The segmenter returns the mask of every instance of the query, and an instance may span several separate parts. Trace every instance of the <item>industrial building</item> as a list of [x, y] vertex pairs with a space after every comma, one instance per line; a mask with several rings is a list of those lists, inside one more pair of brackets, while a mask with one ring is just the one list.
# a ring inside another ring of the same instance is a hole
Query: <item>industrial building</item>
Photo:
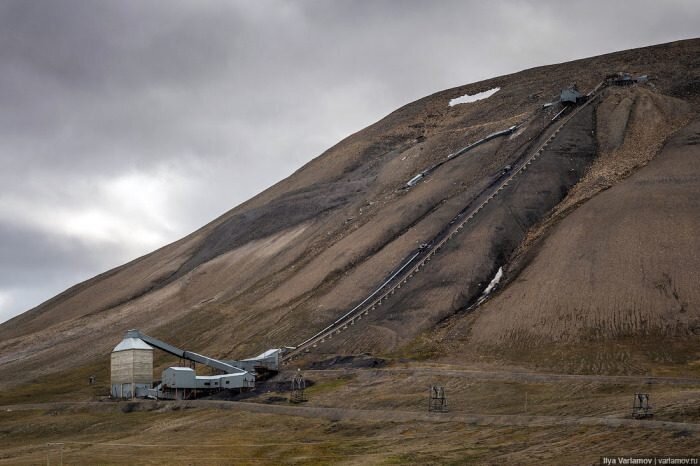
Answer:
[[628, 73], [624, 72], [619, 72], [607, 76], [606, 79], [609, 84], [617, 86], [631, 86], [635, 84], [642, 83], [646, 83], [650, 80], [648, 75], [643, 75], [636, 77], [634, 77]]
[[[217, 391], [226, 389], [249, 390], [255, 387], [256, 373], [273, 373], [278, 371], [281, 349], [271, 349], [255, 357], [238, 361], [222, 361], [189, 351], [185, 351], [135, 330], [129, 330], [124, 338], [113, 350], [111, 356], [111, 397], [115, 399], [153, 398], [160, 399], [188, 399], [210, 394]], [[188, 361], [192, 367], [168, 367], [163, 371], [160, 382], [153, 383], [153, 355], [154, 349], [159, 349], [178, 357], [183, 361]], [[203, 376], [197, 376], [194, 367], [198, 363], [209, 367], [219, 374]]]
[[111, 354], [111, 397], [127, 399], [146, 396], [153, 383], [153, 348], [140, 339], [127, 337], [114, 348]]
[[560, 102], [564, 105], [577, 105], [586, 101], [586, 96], [582, 95], [577, 88], [576, 84], [573, 84], [567, 88], [562, 90], [560, 94]]
[[235, 374], [225, 374], [206, 376], [197, 376], [194, 369], [187, 367], [170, 367], [163, 370], [161, 383], [156, 387], [148, 391], [148, 397], [158, 399], [186, 399], [195, 398], [199, 395], [206, 395], [224, 389], [252, 389], [255, 385], [255, 376], [251, 373], [247, 372]]
[[281, 349], [270, 349], [255, 357], [241, 360], [231, 360], [223, 361], [234, 366], [245, 370], [249, 372], [261, 373], [264, 372], [276, 372], [278, 369], [280, 361]]

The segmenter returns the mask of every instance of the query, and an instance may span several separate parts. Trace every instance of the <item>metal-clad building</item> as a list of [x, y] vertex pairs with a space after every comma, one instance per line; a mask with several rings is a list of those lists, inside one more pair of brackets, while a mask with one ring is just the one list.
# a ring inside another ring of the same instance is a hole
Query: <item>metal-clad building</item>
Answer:
[[167, 387], [174, 388], [186, 388], [191, 389], [196, 388], [196, 373], [192, 368], [182, 367], [167, 367], [162, 374], [162, 384]]
[[249, 372], [278, 371], [281, 353], [281, 349], [270, 349], [255, 357], [241, 360], [234, 360], [224, 361], [234, 366]]
[[131, 399], [146, 396], [153, 383], [153, 348], [140, 339], [127, 337], [114, 348], [111, 354], [111, 394], [112, 398]]
[[243, 374], [226, 374], [211, 376], [196, 376], [196, 385], [198, 389], [229, 389], [254, 388], [254, 375], [247, 373]]
[[234, 374], [223, 374], [207, 376], [197, 376], [193, 369], [185, 367], [167, 367], [162, 374], [162, 381], [160, 385], [149, 391], [148, 396], [152, 398], [163, 399], [190, 399], [198, 395], [203, 395], [219, 391], [225, 389], [234, 389], [243, 390], [254, 388], [255, 384], [255, 377], [252, 373], [245, 372]]
[[563, 104], [577, 104], [581, 102], [584, 98], [582, 94], [578, 90], [574, 84], [568, 88], [561, 91], [560, 96], [560, 102]]

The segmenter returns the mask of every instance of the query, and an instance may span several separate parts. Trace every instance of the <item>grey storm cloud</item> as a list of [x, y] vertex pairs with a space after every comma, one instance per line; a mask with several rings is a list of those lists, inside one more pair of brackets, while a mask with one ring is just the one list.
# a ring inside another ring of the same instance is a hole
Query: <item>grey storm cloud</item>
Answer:
[[700, 8], [695, 0], [617, 2], [505, 1], [166, 1], [6, 0], [0, 5], [0, 321], [24, 311], [76, 283], [185, 235], [287, 175], [336, 142], [408, 102], [443, 89], [531, 67], [619, 50], [697, 36]]

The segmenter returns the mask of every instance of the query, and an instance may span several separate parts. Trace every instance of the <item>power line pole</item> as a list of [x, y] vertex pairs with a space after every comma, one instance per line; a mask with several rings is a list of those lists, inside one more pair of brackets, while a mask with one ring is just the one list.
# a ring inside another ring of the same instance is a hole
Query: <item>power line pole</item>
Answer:
[[57, 447], [59, 448], [60, 466], [63, 466], [63, 451], [64, 443], [47, 443], [47, 449], [48, 447], [47, 456], [47, 466], [50, 466], [50, 459], [51, 447]]

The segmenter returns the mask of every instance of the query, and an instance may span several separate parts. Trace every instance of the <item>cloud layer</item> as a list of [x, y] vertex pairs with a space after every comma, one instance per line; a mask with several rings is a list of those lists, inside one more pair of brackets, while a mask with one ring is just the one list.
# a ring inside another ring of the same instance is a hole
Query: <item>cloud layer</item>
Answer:
[[0, 3], [0, 190], [0, 322], [28, 309], [75, 283], [179, 238], [286, 176], [337, 141], [371, 123], [401, 105], [435, 91], [530, 67], [695, 36], [700, 22], [700, 8], [696, 1], [636, 1], [633, 9], [625, 2], [500, 1], [385, 1], [363, 2], [337, 1], [145, 1], [11, 0]]

